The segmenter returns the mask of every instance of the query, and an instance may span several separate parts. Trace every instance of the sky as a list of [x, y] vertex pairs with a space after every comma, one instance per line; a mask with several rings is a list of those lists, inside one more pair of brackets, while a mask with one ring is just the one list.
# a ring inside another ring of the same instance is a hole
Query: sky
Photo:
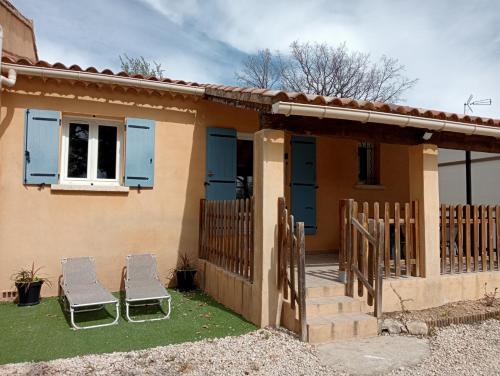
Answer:
[[39, 58], [52, 63], [61, 62], [67, 65], [94, 66], [99, 69], [109, 68], [116, 72], [120, 70], [119, 55], [142, 56], [161, 63], [167, 77], [206, 83], [236, 84], [234, 72], [239, 68], [245, 57], [261, 48], [286, 51], [292, 41], [328, 43], [335, 46], [345, 41], [349, 49], [370, 53], [374, 61], [385, 55], [396, 58], [405, 65], [407, 77], [419, 79], [416, 86], [406, 93], [404, 103], [413, 106], [462, 113], [464, 101], [473, 93], [475, 99], [492, 98], [492, 106], [474, 107], [474, 115], [500, 118], [500, 1], [495, 0], [342, 0], [272, 0], [84, 0], [10, 0], [25, 16], [34, 20]]

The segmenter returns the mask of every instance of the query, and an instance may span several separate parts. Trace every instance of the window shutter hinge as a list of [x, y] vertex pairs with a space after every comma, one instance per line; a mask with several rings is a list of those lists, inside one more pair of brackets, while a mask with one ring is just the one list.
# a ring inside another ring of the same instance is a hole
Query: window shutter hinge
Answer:
[[63, 125], [62, 124], [61, 119], [59, 119], [59, 126]]

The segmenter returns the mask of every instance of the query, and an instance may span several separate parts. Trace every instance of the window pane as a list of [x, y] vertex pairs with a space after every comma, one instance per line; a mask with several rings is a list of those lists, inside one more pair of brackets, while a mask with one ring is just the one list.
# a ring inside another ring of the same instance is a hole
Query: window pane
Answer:
[[68, 177], [73, 178], [87, 178], [88, 151], [89, 131], [89, 125], [83, 124], [75, 124], [71, 123], [69, 126], [69, 139], [68, 162]]
[[116, 179], [116, 159], [117, 137], [117, 127], [100, 125], [98, 128], [98, 155], [97, 174], [97, 178], [102, 179]]

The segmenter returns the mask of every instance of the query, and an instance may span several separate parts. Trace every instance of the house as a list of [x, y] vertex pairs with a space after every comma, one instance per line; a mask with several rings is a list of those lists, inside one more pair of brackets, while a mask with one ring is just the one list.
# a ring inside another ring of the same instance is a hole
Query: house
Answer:
[[[64, 257], [87, 255], [95, 257], [99, 279], [112, 291], [119, 290], [127, 253], [150, 251], [157, 254], [161, 276], [168, 276], [184, 252], [198, 263], [200, 286], [219, 301], [259, 326], [282, 324], [299, 332], [311, 342], [377, 334], [377, 318], [366, 313], [399, 310], [401, 304], [391, 289], [412, 300], [406, 305], [411, 309], [434, 307], [448, 302], [482, 297], [485, 281], [491, 287], [500, 285], [498, 247], [499, 206], [467, 207], [439, 201], [438, 148], [500, 152], [500, 121], [403, 106], [269, 90], [194, 83], [104, 71], [3, 55], [1, 67], [2, 77], [0, 134], [0, 291], [4, 300], [12, 296], [9, 276], [17, 269], [35, 262], [56, 282], [61, 273], [60, 260]], [[45, 296], [58, 294], [56, 283], [44, 292]]]

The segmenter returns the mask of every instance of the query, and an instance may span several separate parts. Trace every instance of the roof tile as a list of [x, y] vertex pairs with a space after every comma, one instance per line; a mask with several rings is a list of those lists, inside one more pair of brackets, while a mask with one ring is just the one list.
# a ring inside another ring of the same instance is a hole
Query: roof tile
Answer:
[[205, 87], [210, 90], [210, 95], [225, 96], [230, 99], [270, 104], [280, 101], [285, 101], [318, 105], [334, 106], [369, 110], [383, 112], [453, 121], [458, 121], [467, 123], [500, 127], [500, 119], [485, 118], [446, 112], [399, 105], [346, 98], [332, 97], [285, 91], [257, 88], [250, 88], [211, 84], [202, 84], [180, 80], [174, 80], [169, 78], [145, 77], [141, 75], [130, 75], [123, 71], [116, 73], [109, 69], [105, 69], [100, 72], [94, 67], [82, 68], [75, 64], [68, 67], [59, 62], [52, 64], [42, 60], [33, 63], [25, 58], [15, 58], [11, 56], [2, 56], [2, 62], [30, 66], [94, 73], [108, 75], [137, 78], [189, 86]]

